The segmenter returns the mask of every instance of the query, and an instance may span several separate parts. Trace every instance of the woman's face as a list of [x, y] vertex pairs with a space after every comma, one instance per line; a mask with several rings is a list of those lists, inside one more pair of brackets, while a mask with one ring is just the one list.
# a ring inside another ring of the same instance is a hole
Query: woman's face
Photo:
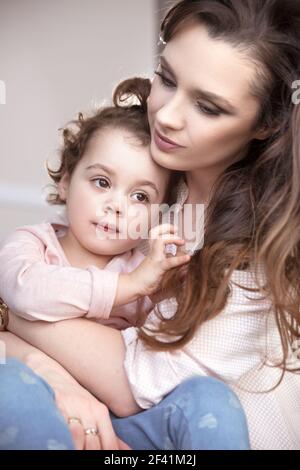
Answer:
[[251, 83], [257, 80], [257, 71], [246, 52], [242, 53], [224, 41], [210, 38], [204, 26], [192, 23], [178, 32], [166, 46], [161, 56], [160, 64], [156, 72], [148, 102], [149, 116], [151, 131], [151, 151], [153, 159], [159, 164], [167, 168], [184, 171], [209, 170], [218, 174], [235, 161], [243, 157], [249, 143], [253, 139], [264, 139], [266, 132], [254, 130], [259, 112], [259, 100], [251, 94], [252, 88]]

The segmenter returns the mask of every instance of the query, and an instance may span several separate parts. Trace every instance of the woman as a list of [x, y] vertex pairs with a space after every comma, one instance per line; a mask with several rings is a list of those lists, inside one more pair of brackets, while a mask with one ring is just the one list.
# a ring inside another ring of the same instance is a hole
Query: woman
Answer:
[[[300, 75], [300, 6], [297, 0], [233, 0], [185, 1], [178, 3], [168, 14], [162, 26], [162, 35], [165, 45], [148, 102], [148, 111], [152, 138], [151, 149], [154, 160], [162, 166], [185, 172], [185, 180], [179, 188], [181, 202], [206, 204], [206, 216], [204, 245], [192, 258], [184, 286], [177, 290], [176, 301], [166, 300], [159, 305], [161, 314], [152, 313], [141, 331], [131, 328], [120, 333], [84, 320], [73, 320], [52, 325], [29, 324], [11, 315], [10, 330], [58, 360], [82, 384], [121, 416], [141, 408], [149, 410], [136, 416], [151, 412], [163, 404], [162, 397], [180, 390], [177, 385], [194, 374], [216, 377], [229, 384], [239, 397], [247, 415], [252, 449], [296, 449], [300, 447], [299, 404], [300, 393], [299, 362], [293, 351], [299, 337], [299, 209], [299, 161], [298, 134], [299, 112], [292, 102], [292, 84]], [[107, 344], [113, 343], [110, 359], [118, 376], [109, 377], [114, 385], [128, 378], [133, 399], [129, 400], [127, 395], [116, 404], [97, 376], [107, 373], [99, 345], [106, 338]], [[220, 423], [224, 435], [226, 417], [216, 417], [217, 395], [210, 394], [210, 407], [198, 422], [198, 431], [202, 429], [213, 439], [207, 430], [217, 430]], [[196, 402], [193, 385], [175, 403]], [[165, 281], [165, 287], [177, 287], [178, 281], [176, 273]], [[232, 408], [239, 409], [239, 404], [231, 395], [228, 399]], [[205, 385], [201, 387], [196, 387], [199, 398], [205, 397]], [[242, 431], [235, 443], [241, 438], [241, 448], [246, 444]], [[185, 416], [192, 420], [194, 410], [186, 410]], [[25, 349], [14, 345], [11, 350]], [[72, 346], [66, 341], [72, 335]], [[113, 352], [117, 343], [118, 355]], [[141, 370], [146, 372], [140, 381]]]

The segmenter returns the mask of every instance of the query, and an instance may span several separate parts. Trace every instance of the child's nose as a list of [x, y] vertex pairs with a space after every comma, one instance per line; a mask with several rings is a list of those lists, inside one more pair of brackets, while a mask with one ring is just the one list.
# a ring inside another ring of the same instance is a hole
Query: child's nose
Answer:
[[113, 213], [118, 215], [122, 215], [123, 212], [122, 205], [121, 201], [117, 201], [108, 201], [105, 206], [105, 212], [108, 213]]

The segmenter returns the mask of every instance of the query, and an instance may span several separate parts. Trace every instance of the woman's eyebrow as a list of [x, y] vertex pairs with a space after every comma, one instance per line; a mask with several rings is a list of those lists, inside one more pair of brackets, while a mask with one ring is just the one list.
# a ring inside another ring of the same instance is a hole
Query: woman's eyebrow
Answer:
[[[190, 93], [197, 98], [206, 99], [216, 104], [226, 108], [227, 111], [234, 114], [237, 113], [237, 109], [227, 100], [221, 96], [211, 92], [205, 90], [195, 89]], [[168, 69], [168, 70], [174, 77], [176, 76], [170, 65], [167, 60], [162, 54], [160, 57], [160, 62], [162, 67]]]
[[223, 109], [225, 106], [225, 110], [233, 114], [237, 113], [237, 111], [235, 107], [227, 100], [219, 95], [217, 95], [211, 92], [203, 90], [194, 90], [193, 93], [194, 94], [196, 98], [205, 99], [206, 99], [211, 102], [222, 107]]

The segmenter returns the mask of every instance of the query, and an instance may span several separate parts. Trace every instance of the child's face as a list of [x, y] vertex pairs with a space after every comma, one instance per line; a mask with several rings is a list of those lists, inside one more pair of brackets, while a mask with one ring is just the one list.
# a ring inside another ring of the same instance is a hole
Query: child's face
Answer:
[[85, 249], [94, 254], [111, 255], [119, 254], [129, 250], [138, 245], [141, 232], [150, 227], [151, 219], [150, 215], [151, 205], [157, 205], [162, 203], [170, 177], [170, 171], [159, 166], [152, 160], [148, 146], [142, 146], [136, 137], [127, 131], [120, 129], [107, 128], [95, 133], [89, 142], [85, 152], [70, 178], [66, 174], [62, 179], [59, 185], [59, 195], [66, 200], [69, 228], [79, 244]]

